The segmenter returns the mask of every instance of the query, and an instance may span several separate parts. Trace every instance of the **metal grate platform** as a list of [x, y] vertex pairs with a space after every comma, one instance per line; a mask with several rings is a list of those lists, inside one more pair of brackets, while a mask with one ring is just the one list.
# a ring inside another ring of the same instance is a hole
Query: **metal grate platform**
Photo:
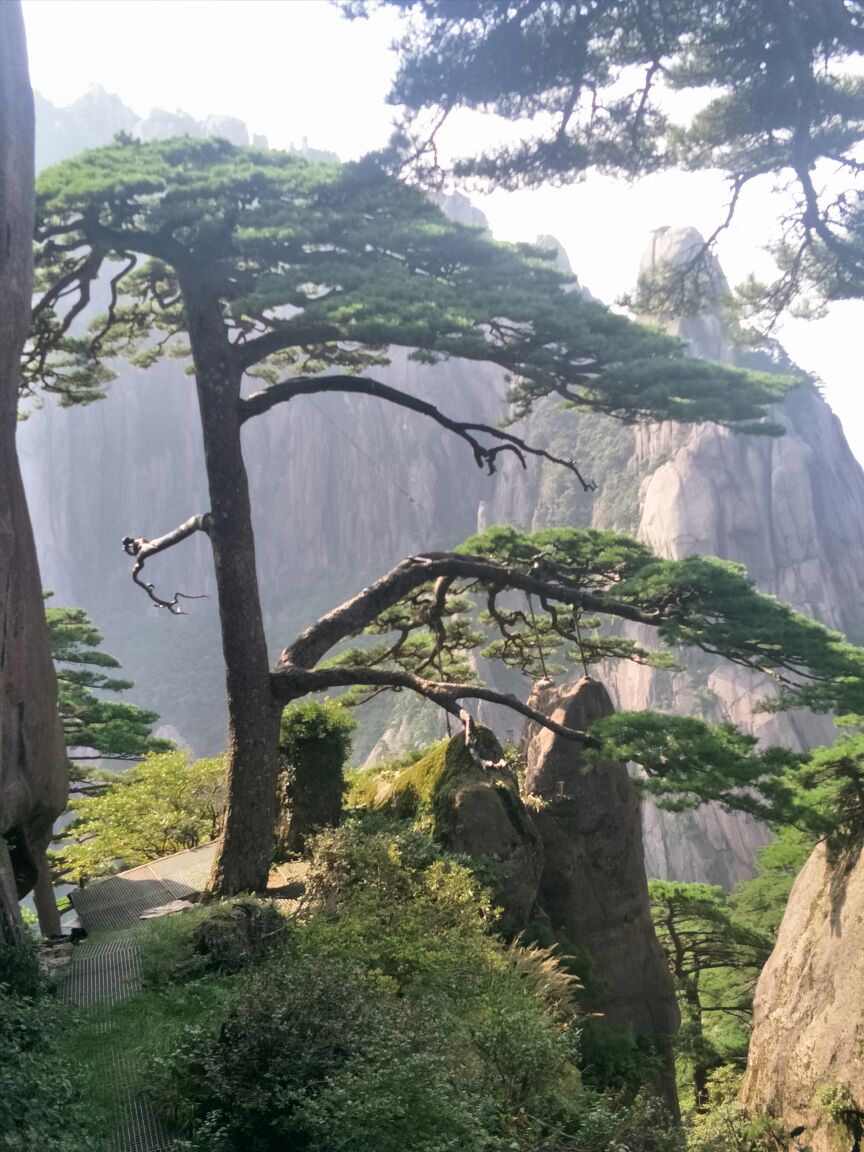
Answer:
[[83, 942], [76, 951], [72, 962], [66, 970], [61, 993], [67, 1002], [79, 1008], [88, 1008], [98, 1004], [109, 1006], [128, 998], [141, 987], [135, 932], [121, 932], [101, 942]]
[[130, 869], [70, 893], [70, 900], [88, 931], [128, 927], [138, 924], [142, 913], [176, 899], [185, 898], [204, 889], [217, 847], [214, 842], [203, 846]]
[[[174, 1146], [173, 1138], [151, 1106], [147, 1099], [130, 1093], [124, 1101], [123, 1116], [114, 1146], [113, 1152], [171, 1152]], [[134, 1079], [134, 1071], [122, 1055], [118, 1055], [114, 1062], [114, 1074], [126, 1084]]]
[[[139, 918], [144, 911], [202, 891], [207, 881], [217, 845], [213, 843], [131, 869], [71, 893], [71, 900], [87, 932], [100, 934], [96, 938], [84, 940], [75, 950], [72, 961], [64, 971], [59, 991], [65, 1001], [79, 1008], [109, 1007], [131, 997], [140, 987], [138, 941], [149, 926]], [[170, 1152], [175, 1142], [146, 1097], [137, 1093], [135, 1071], [125, 1054], [114, 1047], [110, 1034], [106, 1034], [104, 1052], [105, 1075], [115, 1079], [121, 1099], [122, 1119], [110, 1152]], [[102, 1023], [96, 1022], [97, 1029], [109, 1033], [108, 1015]]]

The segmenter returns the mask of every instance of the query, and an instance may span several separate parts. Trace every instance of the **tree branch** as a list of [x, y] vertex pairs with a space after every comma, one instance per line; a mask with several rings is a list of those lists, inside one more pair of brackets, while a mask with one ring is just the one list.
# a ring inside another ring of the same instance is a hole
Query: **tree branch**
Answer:
[[[529, 455], [543, 458], [566, 468], [574, 474], [585, 491], [595, 491], [596, 483], [585, 480], [572, 460], [557, 457], [543, 449], [532, 447], [516, 435], [487, 424], [457, 421], [445, 415], [433, 404], [372, 379], [347, 375], [290, 378], [239, 401], [241, 424], [254, 416], [262, 414], [279, 404], [288, 402], [297, 396], [333, 392], [368, 395], [408, 409], [431, 418], [444, 428], [466, 441], [471, 446], [477, 466], [486, 467], [489, 475], [495, 474], [497, 457], [503, 452], [511, 452], [516, 456], [523, 468], [527, 467], [525, 456]], [[499, 443], [489, 446], [480, 442], [474, 433], [490, 437]]]
[[122, 541], [123, 551], [137, 559], [132, 571], [132, 580], [144, 590], [157, 607], [166, 608], [174, 615], [185, 614], [179, 604], [180, 599], [206, 598], [206, 594], [194, 595], [176, 592], [171, 600], [165, 600], [156, 595], [153, 584], [139, 578], [147, 559], [179, 543], [199, 531], [209, 535], [211, 518], [209, 512], [191, 517], [171, 531], [153, 540], [141, 538], [124, 537]]
[[286, 667], [311, 668], [336, 644], [347, 637], [358, 634], [415, 588], [440, 577], [464, 578], [545, 596], [584, 610], [612, 615], [635, 622], [655, 626], [663, 620], [661, 612], [646, 612], [632, 605], [605, 598], [556, 579], [540, 578], [515, 567], [501, 564], [480, 557], [450, 553], [427, 553], [406, 559], [380, 579], [314, 623], [289, 647], [282, 652], [276, 670]]
[[399, 690], [408, 689], [432, 701], [467, 726], [472, 719], [459, 705], [459, 700], [476, 699], [502, 705], [562, 736], [593, 748], [601, 748], [601, 742], [587, 733], [560, 725], [541, 712], [524, 703], [513, 694], [495, 691], [482, 685], [431, 681], [404, 671], [361, 666], [310, 669], [280, 665], [271, 676], [271, 684], [275, 698], [287, 702], [313, 692], [324, 691], [335, 687], [362, 686], [377, 686]]

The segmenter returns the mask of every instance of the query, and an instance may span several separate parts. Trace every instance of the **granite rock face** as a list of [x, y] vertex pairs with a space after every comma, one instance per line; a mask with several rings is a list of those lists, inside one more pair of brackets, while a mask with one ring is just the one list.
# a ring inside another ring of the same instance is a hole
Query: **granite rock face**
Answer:
[[67, 788], [65, 749], [57, 711], [57, 689], [44, 612], [41, 581], [16, 450], [16, 417], [20, 354], [29, 326], [32, 271], [33, 201], [33, 103], [29, 84], [22, 12], [17, 0], [0, 4], [0, 238], [0, 428], [0, 837], [0, 937], [13, 938], [20, 928], [17, 899], [33, 889], [55, 819], [65, 807]]
[[[839, 422], [814, 386], [805, 383], [789, 393], [772, 417], [785, 428], [783, 437], [745, 436], [714, 426], [643, 425], [636, 432], [631, 468], [640, 479], [638, 535], [660, 556], [715, 555], [743, 564], [761, 591], [771, 594], [858, 642], [864, 639], [864, 473], [852, 454]], [[615, 671], [613, 693], [621, 709], [644, 707], [653, 694], [667, 708], [670, 701], [714, 719], [729, 719], [763, 741], [802, 750], [833, 741], [835, 731], [829, 719], [800, 711], [779, 715], [759, 711], [755, 703], [770, 692], [766, 680], [725, 662], [694, 660], [692, 676], [675, 678], [624, 665]], [[690, 833], [682, 836], [682, 819], [646, 808], [646, 849], [652, 874], [727, 884], [751, 876], [753, 856], [768, 835], [752, 818], [708, 807], [682, 818]], [[687, 341], [693, 355], [766, 370], [791, 368], [779, 346], [755, 353], [733, 348], [725, 337], [719, 302], [727, 287], [721, 268], [711, 256], [703, 264], [708, 298], [700, 314], [682, 318], [659, 317], [667, 329]], [[666, 229], [655, 235], [641, 267], [644, 274], [685, 264], [704, 242], [695, 229]], [[699, 858], [686, 859], [695, 843], [700, 846]]]
[[755, 996], [753, 1030], [742, 1100], [749, 1109], [774, 1115], [787, 1131], [802, 1130], [793, 1146], [815, 1152], [847, 1152], [860, 1147], [864, 1129], [864, 855], [860, 844], [832, 855], [823, 844], [816, 848], [795, 882], [773, 952], [759, 978]]
[[[645, 869], [640, 816], [640, 796], [623, 763], [611, 761], [586, 769], [576, 744], [529, 721], [522, 738], [526, 765], [523, 793], [543, 801], [532, 815], [543, 842], [545, 863], [539, 892], [539, 901], [553, 926], [590, 955], [596, 974], [595, 1007], [610, 1025], [651, 1036], [672, 1036], [678, 1029], [679, 1015], [671, 976], [654, 932]], [[603, 684], [584, 676], [580, 681], [561, 687], [538, 685], [531, 696], [530, 704], [559, 723], [583, 731], [595, 720], [615, 711]]]
[[[568, 525], [616, 529], [634, 534], [664, 558], [709, 553], [744, 564], [758, 587], [857, 640], [864, 638], [864, 473], [848, 447], [838, 420], [813, 385], [805, 384], [790, 392], [771, 417], [786, 428], [783, 437], [741, 435], [712, 425], [645, 424], [631, 430], [590, 415], [568, 422], [555, 407], [537, 409], [523, 431], [558, 454], [574, 456], [600, 485], [592, 498], [573, 491], [557, 470], [546, 466], [523, 473], [511, 468], [482, 514], [486, 523], [511, 522], [535, 529]], [[761, 712], [755, 705], [770, 689], [763, 679], [725, 662], [687, 655], [685, 672], [674, 675], [622, 662], [601, 668], [598, 673], [618, 709], [694, 713], [712, 720], [729, 719], [766, 742], [804, 749], [832, 742], [834, 729], [828, 720], [803, 711], [778, 715]], [[647, 798], [642, 809], [648, 875], [729, 886], [752, 875], [756, 853], [769, 837], [766, 829], [749, 817], [708, 805], [684, 815], [661, 812]], [[777, 345], [751, 352], [733, 348], [726, 335], [719, 302], [727, 286], [720, 266], [708, 255], [704, 260], [699, 311], [694, 315], [645, 317], [686, 341], [693, 355], [773, 372], [793, 368]], [[656, 231], [641, 264], [644, 276], [689, 262], [704, 243], [692, 227]], [[627, 632], [650, 646], [651, 632], [634, 627]]]

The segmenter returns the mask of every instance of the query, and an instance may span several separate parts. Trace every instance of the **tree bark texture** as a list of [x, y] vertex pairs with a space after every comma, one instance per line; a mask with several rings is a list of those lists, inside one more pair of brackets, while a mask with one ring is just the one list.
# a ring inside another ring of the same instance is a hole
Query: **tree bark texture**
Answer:
[[16, 899], [32, 890], [57, 816], [63, 811], [69, 791], [64, 740], [57, 710], [57, 688], [44, 610], [41, 581], [16, 448], [16, 420], [20, 355], [29, 327], [32, 278], [34, 127], [33, 101], [28, 74], [23, 18], [18, 0], [0, 2], [0, 834], [6, 842], [0, 858], [0, 934], [13, 936], [21, 929]]
[[209, 531], [213, 552], [228, 700], [227, 795], [223, 837], [209, 883], [213, 895], [228, 895], [266, 888], [273, 847], [279, 765], [278, 732], [280, 710], [273, 697], [255, 561], [255, 549], [247, 476], [242, 455], [238, 401], [242, 376], [224, 330], [218, 297], [196, 278], [183, 285], [191, 347], [195, 369], [210, 499]]

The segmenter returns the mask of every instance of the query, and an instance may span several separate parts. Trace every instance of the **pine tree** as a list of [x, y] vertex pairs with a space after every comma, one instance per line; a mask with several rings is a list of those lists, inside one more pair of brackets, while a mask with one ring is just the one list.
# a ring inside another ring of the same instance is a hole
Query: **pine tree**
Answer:
[[[779, 223], [773, 246], [781, 274], [772, 285], [750, 285], [744, 300], [777, 313], [803, 292], [818, 301], [864, 296], [864, 193], [859, 152], [864, 135], [864, 83], [859, 62], [864, 49], [864, 11], [858, 1], [828, 0], [595, 0], [577, 5], [566, 0], [474, 0], [467, 5], [444, 0], [345, 0], [343, 7], [350, 16], [364, 15], [381, 4], [406, 10], [411, 16], [398, 48], [400, 65], [390, 99], [406, 108], [407, 116], [394, 142], [400, 165], [410, 159], [429, 178], [439, 177], [435, 137], [453, 108], [481, 109], [525, 124], [522, 141], [458, 161], [455, 172], [506, 187], [535, 186], [548, 181], [572, 181], [592, 170], [634, 177], [672, 166], [720, 171], [728, 178], [728, 217], [718, 221], [718, 232], [729, 223], [743, 190], [754, 182], [785, 184], [794, 192], [794, 204]], [[675, 92], [704, 95], [704, 106], [690, 119], [692, 99], [678, 118]]]
[[[670, 966], [683, 1016], [678, 1048], [689, 1064], [695, 1110], [704, 1111], [708, 1102], [708, 1075], [711, 1069], [728, 1061], [729, 1052], [723, 1050], [723, 1024], [741, 1025], [749, 1016], [756, 979], [772, 948], [773, 938], [737, 922], [728, 906], [728, 901], [721, 888], [700, 884], [653, 881], [649, 884], [655, 930]], [[746, 1053], [746, 1036], [738, 1036], [739, 1058]]]
[[157, 714], [134, 705], [106, 698], [103, 693], [114, 694], [124, 692], [133, 687], [132, 682], [113, 677], [100, 669], [119, 669], [117, 659], [101, 650], [102, 636], [83, 609], [47, 607], [46, 612], [50, 642], [58, 680], [58, 705], [67, 746], [78, 769], [89, 759], [137, 760], [152, 752], [168, 752], [172, 747], [169, 741], [153, 737], [152, 729], [159, 719]]
[[[75, 158], [43, 174], [37, 192], [37, 289], [32, 339], [23, 359], [25, 390], [46, 389], [68, 404], [98, 399], [110, 379], [112, 358], [122, 356], [145, 368], [164, 354], [190, 355], [200, 409], [211, 508], [154, 540], [129, 534], [123, 545], [134, 558], [133, 578], [160, 609], [181, 612], [186, 595], [161, 596], [140, 574], [149, 558], [200, 531], [209, 537], [213, 551], [228, 691], [229, 773], [225, 834], [211, 886], [228, 893], [264, 885], [271, 856], [278, 770], [278, 727], [282, 701], [303, 693], [271, 683], [258, 588], [248, 487], [240, 441], [241, 425], [298, 395], [328, 391], [362, 392], [423, 415], [466, 442], [478, 465], [494, 470], [502, 453], [546, 456], [509, 431], [462, 421], [367, 374], [385, 361], [388, 344], [409, 345], [424, 362], [454, 356], [495, 364], [512, 375], [515, 411], [526, 412], [537, 398], [553, 394], [570, 405], [626, 419], [714, 420], [762, 432], [777, 431], [761, 420], [790, 382], [685, 359], [681, 344], [569, 292], [544, 251], [493, 243], [477, 231], [450, 222], [418, 191], [392, 180], [370, 163], [344, 167], [312, 164], [287, 154], [240, 148], [223, 141], [139, 142], [120, 138], [115, 145]], [[85, 313], [99, 274], [109, 277], [109, 311], [82, 333], [75, 321]], [[246, 377], [258, 377], [267, 387], [248, 397], [240, 395]], [[580, 483], [588, 484], [572, 461], [561, 461]]]

